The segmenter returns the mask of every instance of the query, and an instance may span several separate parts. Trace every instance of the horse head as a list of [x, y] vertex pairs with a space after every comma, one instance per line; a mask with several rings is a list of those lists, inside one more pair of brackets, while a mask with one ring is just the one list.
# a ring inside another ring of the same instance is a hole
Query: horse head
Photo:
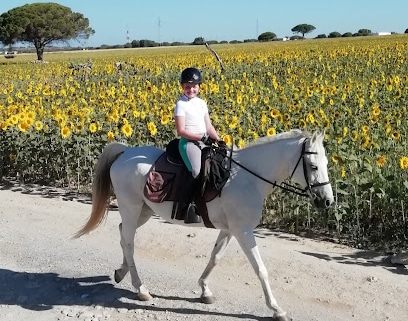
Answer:
[[328, 171], [328, 161], [323, 143], [325, 134], [325, 131], [321, 132], [314, 132], [311, 136], [303, 141], [299, 158], [292, 175], [292, 179], [304, 187], [304, 191], [310, 196], [315, 206], [319, 208], [328, 208], [334, 201], [333, 193], [331, 184], [329, 180]]

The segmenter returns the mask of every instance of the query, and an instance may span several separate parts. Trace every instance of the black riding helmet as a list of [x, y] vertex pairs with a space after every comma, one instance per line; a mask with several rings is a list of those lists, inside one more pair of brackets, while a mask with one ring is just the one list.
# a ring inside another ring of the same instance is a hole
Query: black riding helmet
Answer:
[[186, 83], [202, 84], [202, 77], [201, 73], [198, 69], [191, 67], [184, 69], [181, 74], [180, 82], [181, 84]]

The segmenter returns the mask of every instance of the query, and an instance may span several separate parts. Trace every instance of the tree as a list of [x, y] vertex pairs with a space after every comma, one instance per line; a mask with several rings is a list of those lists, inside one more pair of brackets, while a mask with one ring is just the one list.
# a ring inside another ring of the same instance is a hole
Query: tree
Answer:
[[336, 38], [341, 37], [341, 34], [338, 32], [334, 31], [334, 32], [329, 33], [328, 37], [331, 38]]
[[43, 60], [44, 47], [52, 43], [60, 41], [66, 41], [72, 39], [88, 39], [95, 31], [89, 27], [89, 20], [80, 13], [72, 12], [70, 8], [61, 5], [56, 3], [33, 3], [12, 9], [0, 16], [0, 41], [7, 45], [10, 45], [16, 42], [25, 42], [32, 43], [36, 49], [38, 61]]
[[192, 44], [195, 45], [204, 45], [205, 43], [205, 41], [203, 37], [199, 37], [195, 38]]
[[301, 24], [292, 28], [291, 31], [293, 32], [302, 34], [302, 38], [304, 38], [305, 34], [309, 33], [316, 29], [313, 25], [307, 24]]
[[275, 38], [276, 38], [276, 34], [272, 32], [265, 32], [261, 34], [258, 37], [258, 41], [264, 42], [266, 41], [270, 41]]
[[367, 36], [372, 34], [370, 33], [372, 33], [370, 29], [359, 29], [357, 33], [362, 36]]

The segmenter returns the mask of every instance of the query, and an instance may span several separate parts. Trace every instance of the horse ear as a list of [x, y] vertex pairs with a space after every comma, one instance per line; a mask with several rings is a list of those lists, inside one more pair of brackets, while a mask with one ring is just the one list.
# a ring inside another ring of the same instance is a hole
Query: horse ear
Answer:
[[311, 138], [311, 142], [314, 143], [316, 141], [317, 137], [320, 137], [320, 132], [318, 131], [314, 131]]
[[322, 141], [324, 141], [326, 129], [324, 128], [320, 135], [321, 135], [322, 139]]
[[312, 136], [311, 139], [312, 142], [314, 142], [318, 139], [320, 139], [323, 143], [325, 134], [325, 129], [322, 130], [324, 131], [315, 131]]

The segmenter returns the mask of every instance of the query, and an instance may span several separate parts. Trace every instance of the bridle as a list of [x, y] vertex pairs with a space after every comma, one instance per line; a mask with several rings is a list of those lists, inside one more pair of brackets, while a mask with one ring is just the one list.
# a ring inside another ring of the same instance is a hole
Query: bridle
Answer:
[[[330, 181], [323, 182], [319, 182], [311, 184], [308, 179], [306, 163], [305, 159], [305, 155], [317, 154], [317, 152], [307, 151], [306, 148], [306, 143], [309, 138], [305, 138], [302, 144], [302, 149], [298, 160], [289, 178], [291, 180], [296, 170], [299, 165], [302, 159], [303, 170], [306, 186], [305, 188], [300, 188], [294, 185], [283, 182], [279, 185], [275, 182], [266, 179], [254, 172], [240, 163], [231, 158], [231, 161], [248, 172], [260, 179], [274, 186], [290, 192], [298, 195], [308, 197], [308, 196], [313, 198], [314, 194], [312, 190], [314, 188], [330, 184]], [[285, 186], [281, 185], [284, 184]]]

